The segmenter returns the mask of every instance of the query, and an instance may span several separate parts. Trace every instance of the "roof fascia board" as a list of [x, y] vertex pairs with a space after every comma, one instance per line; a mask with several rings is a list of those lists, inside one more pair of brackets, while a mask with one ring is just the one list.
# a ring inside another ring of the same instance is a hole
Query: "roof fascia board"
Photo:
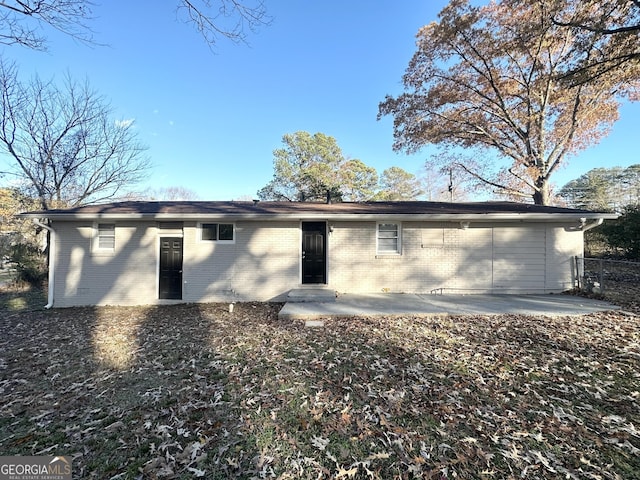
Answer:
[[394, 219], [400, 221], [473, 221], [477, 222], [534, 220], [547, 222], [586, 219], [616, 219], [620, 215], [613, 213], [514, 213], [440, 214], [370, 214], [357, 214], [341, 213], [333, 214], [326, 212], [300, 212], [283, 214], [273, 213], [251, 214], [235, 214], [231, 213], [209, 214], [176, 214], [172, 213], [146, 214], [137, 213], [133, 214], [102, 213], [94, 214], [81, 213], [77, 214], [62, 213], [46, 215], [40, 214], [21, 214], [20, 216], [26, 218], [48, 218], [52, 220], [65, 221], [98, 220], [146, 220], [150, 221], [157, 220], [202, 220], [211, 219], [267, 221], [289, 220], [366, 221], [377, 221], [383, 219]]

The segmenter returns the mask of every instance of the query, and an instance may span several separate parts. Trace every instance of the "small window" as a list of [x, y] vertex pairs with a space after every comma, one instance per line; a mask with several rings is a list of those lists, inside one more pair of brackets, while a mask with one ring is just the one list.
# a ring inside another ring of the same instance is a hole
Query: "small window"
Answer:
[[217, 234], [218, 228], [218, 224], [202, 224], [201, 229], [201, 239], [207, 241], [214, 241], [218, 239]]
[[234, 224], [203, 223], [201, 226], [201, 241], [234, 241]]
[[400, 224], [384, 223], [378, 224], [377, 237], [377, 254], [401, 254], [400, 247], [401, 244], [400, 239]]
[[219, 232], [218, 237], [219, 240], [224, 241], [232, 241], [233, 239], [233, 225], [231, 224], [219, 224], [218, 227]]
[[98, 224], [98, 244], [97, 246], [99, 250], [114, 250], [115, 246], [115, 224]]

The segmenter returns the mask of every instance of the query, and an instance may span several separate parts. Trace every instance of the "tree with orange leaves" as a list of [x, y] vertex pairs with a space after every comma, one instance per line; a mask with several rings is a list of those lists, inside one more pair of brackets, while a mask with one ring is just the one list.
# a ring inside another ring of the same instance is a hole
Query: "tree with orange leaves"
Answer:
[[582, 38], [577, 45], [589, 45], [596, 41], [600, 41], [601, 47], [591, 51], [586, 51], [582, 59], [575, 64], [569, 65], [566, 72], [562, 77], [573, 85], [590, 82], [596, 82], [613, 72], [619, 76], [630, 75], [634, 79], [640, 62], [640, 0], [580, 0], [576, 8], [566, 9], [553, 16], [554, 23], [561, 26], [571, 28], [574, 34]]
[[[439, 15], [439, 20], [421, 28], [417, 36], [417, 49], [403, 77], [404, 92], [396, 97], [388, 95], [379, 107], [379, 117], [390, 114], [394, 119], [394, 149], [415, 152], [427, 144], [439, 145], [450, 151], [428, 162], [446, 161], [475, 179], [507, 195], [533, 199], [535, 204], [551, 204], [551, 177], [570, 156], [595, 144], [606, 135], [618, 117], [619, 100], [633, 96], [638, 86], [638, 72], [626, 72], [623, 77], [612, 70], [597, 81], [570, 86], [561, 76], [590, 55], [607, 46], [607, 38], [580, 34], [555, 22], [577, 4], [571, 0], [499, 0], [484, 6], [473, 6], [466, 0], [452, 0]], [[497, 169], [488, 170], [487, 153], [497, 164]]]

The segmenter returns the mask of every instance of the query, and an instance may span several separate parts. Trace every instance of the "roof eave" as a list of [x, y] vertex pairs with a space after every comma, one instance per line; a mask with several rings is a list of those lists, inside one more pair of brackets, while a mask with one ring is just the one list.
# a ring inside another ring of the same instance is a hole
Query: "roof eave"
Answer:
[[132, 221], [136, 220], [159, 221], [204, 220], [216, 219], [257, 221], [258, 220], [274, 221], [283, 220], [316, 220], [339, 221], [357, 220], [362, 221], [377, 221], [390, 218], [400, 221], [473, 221], [478, 222], [501, 221], [517, 221], [532, 220], [549, 222], [554, 221], [564, 221], [576, 219], [616, 219], [620, 215], [615, 213], [590, 212], [544, 213], [426, 213], [397, 214], [381, 213], [333, 213], [326, 212], [268, 213], [209, 213], [205, 214], [149, 213], [57, 213], [49, 214], [37, 213], [19, 214], [25, 218], [45, 218], [61, 221], [82, 221], [111, 220]]

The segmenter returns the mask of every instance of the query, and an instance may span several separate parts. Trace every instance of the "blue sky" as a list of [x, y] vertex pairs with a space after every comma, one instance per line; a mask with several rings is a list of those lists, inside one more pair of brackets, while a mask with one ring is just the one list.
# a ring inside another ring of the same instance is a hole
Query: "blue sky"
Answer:
[[[42, 78], [61, 77], [68, 71], [74, 78], [85, 79], [111, 102], [119, 119], [134, 120], [141, 141], [149, 147], [147, 153], [154, 166], [147, 185], [153, 188], [183, 186], [195, 191], [202, 200], [225, 200], [251, 197], [272, 178], [272, 151], [281, 146], [282, 135], [302, 130], [333, 135], [347, 157], [358, 158], [380, 171], [395, 165], [418, 175], [431, 149], [409, 156], [392, 152], [392, 118], [376, 119], [379, 103], [385, 95], [401, 93], [401, 77], [413, 53], [418, 27], [433, 21], [447, 2], [443, 0], [364, 0], [309, 2], [286, 0], [264, 0], [273, 22], [248, 38], [250, 45], [236, 45], [222, 39], [213, 53], [191, 26], [176, 20], [176, 5], [173, 1], [151, 2], [108, 0], [94, 10], [96, 18], [91, 24], [100, 46], [89, 47], [55, 33], [50, 35], [49, 53], [34, 52], [16, 47], [4, 47], [4, 55], [17, 61], [23, 77], [38, 73]], [[640, 104], [623, 105], [620, 118], [609, 138], [575, 158], [554, 177], [558, 187], [593, 168], [639, 163], [636, 138], [640, 115]]]

